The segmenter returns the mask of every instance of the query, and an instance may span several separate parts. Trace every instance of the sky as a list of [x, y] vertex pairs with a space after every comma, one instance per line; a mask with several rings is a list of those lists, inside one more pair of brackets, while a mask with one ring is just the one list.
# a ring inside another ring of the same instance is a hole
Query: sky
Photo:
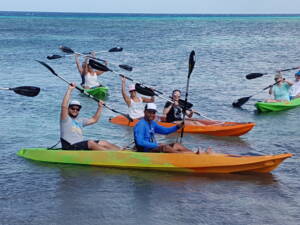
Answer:
[[0, 6], [0, 11], [31, 11], [54, 12], [69, 12], [120, 13], [174, 13], [219, 14], [231, 14], [229, 13], [240, 14], [278, 13], [287, 14], [291, 13], [298, 14], [300, 13], [300, 0], [105, 0], [107, 1], [101, 0], [7, 0], [9, 1], [2, 0]]

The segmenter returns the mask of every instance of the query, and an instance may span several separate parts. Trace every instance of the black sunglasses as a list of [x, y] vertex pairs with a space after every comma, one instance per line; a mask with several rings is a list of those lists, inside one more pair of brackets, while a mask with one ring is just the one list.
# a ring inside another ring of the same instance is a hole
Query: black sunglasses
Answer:
[[70, 109], [76, 111], [80, 111], [80, 108], [78, 107], [70, 107]]

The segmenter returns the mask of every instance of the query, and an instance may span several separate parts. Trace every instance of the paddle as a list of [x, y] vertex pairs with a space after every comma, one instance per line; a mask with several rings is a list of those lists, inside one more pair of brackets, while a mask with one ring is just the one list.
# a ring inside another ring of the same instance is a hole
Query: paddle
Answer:
[[273, 84], [266, 87], [257, 93], [250, 96], [241, 98], [234, 102], [232, 104], [233, 107], [240, 107], [248, 101], [249, 99], [255, 95], [256, 95], [270, 88], [280, 82], [281, 81], [277, 81], [277, 82]]
[[19, 86], [21, 87], [9, 88], [0, 88], [0, 90], [11, 90], [20, 95], [31, 97], [34, 97], [38, 95], [40, 91], [40, 88], [39, 87], [31, 86]]
[[[49, 65], [44, 62], [37, 60], [35, 60], [39, 63], [44, 66], [49, 70], [50, 70], [52, 74], [53, 74], [64, 81], [70, 85], [72, 84], [70, 82], [66, 80], [55, 72]], [[112, 111], [125, 117], [131, 122], [133, 122], [133, 119], [127, 114], [125, 114], [116, 110], [111, 108], [104, 103], [103, 106]], [[90, 94], [84, 91], [85, 90], [77, 86], [75, 88], [81, 92], [82, 93], [96, 101], [99, 102], [99, 100]]]
[[[246, 79], [253, 79], [266, 75], [271, 74], [269, 73], [251, 73], [246, 75]], [[287, 69], [279, 70], [275, 72], [284, 72], [293, 70], [300, 69], [299, 65], [298, 67], [295, 67]]]
[[[85, 54], [76, 52], [72, 49], [68, 47], [64, 46], [60, 46], [59, 48], [64, 52], [71, 55], [76, 54], [96, 60], [103, 62], [105, 62], [105, 60], [95, 57], [88, 55], [90, 54]], [[133, 69], [134, 68], [128, 65], [122, 64], [121, 65], [117, 65], [121, 68], [128, 71], [132, 71]], [[123, 50], [123, 48], [117, 47], [110, 49], [109, 52], [119, 52]], [[46, 57], [49, 59], [57, 59], [59, 55], [54, 55]]]
[[[191, 74], [193, 71], [195, 63], [195, 50], [191, 51], [189, 58], [189, 67], [188, 76], [187, 80], [186, 89], [183, 112], [183, 125], [185, 121], [185, 117], [187, 108], [188, 99], [189, 85], [189, 83]], [[184, 125], [181, 130], [180, 141], [181, 144], [183, 136], [184, 130]]]

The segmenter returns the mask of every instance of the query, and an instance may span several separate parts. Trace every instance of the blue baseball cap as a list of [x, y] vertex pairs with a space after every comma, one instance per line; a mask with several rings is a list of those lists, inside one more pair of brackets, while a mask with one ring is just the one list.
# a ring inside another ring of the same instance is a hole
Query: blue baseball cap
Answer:
[[295, 74], [295, 75], [300, 76], [300, 70], [296, 73]]

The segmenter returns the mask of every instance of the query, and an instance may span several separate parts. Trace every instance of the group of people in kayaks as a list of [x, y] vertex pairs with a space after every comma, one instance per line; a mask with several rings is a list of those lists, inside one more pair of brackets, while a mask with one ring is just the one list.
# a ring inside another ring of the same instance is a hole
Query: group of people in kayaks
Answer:
[[[167, 144], [157, 143], [155, 137], [155, 133], [162, 134], [169, 134], [175, 132], [179, 129], [183, 128], [184, 125], [182, 121], [183, 117], [183, 106], [179, 102], [181, 91], [176, 89], [172, 93], [172, 97], [171, 101], [166, 102], [163, 112], [164, 121], [169, 122], [174, 122], [174, 126], [168, 128], [160, 125], [155, 121], [157, 110], [154, 97], [139, 97], [134, 85], [129, 86], [129, 96], [126, 91], [126, 81], [124, 77], [121, 77], [122, 83], [122, 95], [128, 107], [128, 113], [130, 118], [139, 120], [134, 129], [134, 139], [135, 145], [134, 149], [139, 152], [153, 152], [176, 153], [193, 153], [193, 151], [178, 143]], [[101, 114], [104, 102], [99, 100], [96, 113], [90, 118], [79, 118], [79, 113], [82, 107], [81, 103], [77, 100], [71, 100], [71, 96], [76, 84], [72, 83], [68, 88], [63, 99], [61, 107], [60, 124], [60, 137], [63, 150], [121, 150], [124, 149], [107, 141], [101, 140], [83, 140], [83, 127], [97, 123]], [[81, 64], [78, 57], [80, 56], [75, 54], [75, 60], [77, 67], [82, 79], [81, 85], [86, 89], [94, 88], [100, 85], [97, 77], [104, 72], [95, 70], [89, 65], [87, 56]], [[193, 110], [189, 108], [186, 112], [186, 117], [191, 118], [193, 114]], [[209, 154], [212, 150], [209, 148], [204, 151]], [[195, 123], [192, 119], [189, 123]], [[200, 153], [199, 149], [196, 153]]]
[[300, 69], [299, 71], [295, 73], [295, 80], [294, 82], [287, 80], [283, 77], [281, 73], [277, 73], [274, 78], [276, 84], [272, 86], [269, 90], [269, 95], [274, 95], [274, 99], [268, 99], [264, 101], [271, 103], [274, 102], [283, 102], [292, 100], [298, 98], [300, 98]]
[[[168, 122], [174, 122], [174, 126], [166, 128], [160, 125], [155, 121], [157, 110], [154, 97], [139, 97], [134, 85], [129, 86], [129, 96], [126, 91], [126, 81], [125, 77], [121, 77], [122, 83], [122, 95], [128, 107], [129, 116], [133, 119], [138, 119], [139, 121], [134, 128], [134, 136], [135, 150], [141, 152], [187, 153], [194, 152], [179, 143], [166, 144], [158, 143], [155, 138], [155, 133], [162, 134], [169, 134], [183, 128], [184, 124], [182, 122], [184, 114], [189, 118], [193, 117], [193, 110], [188, 108], [183, 114], [183, 106], [179, 104], [181, 92], [179, 89], [173, 90], [171, 100], [166, 102], [163, 112], [163, 121]], [[79, 101], [75, 100], [70, 101], [72, 91], [77, 86], [73, 82], [68, 88], [63, 100], [61, 107], [60, 126], [60, 133], [62, 149], [67, 150], [122, 150], [122, 148], [104, 140], [83, 140], [83, 127], [97, 123], [101, 114], [104, 102], [99, 99], [97, 112], [90, 119], [77, 117], [82, 107]], [[274, 95], [274, 99], [267, 99], [266, 102], [272, 102], [289, 101], [292, 99], [300, 97], [300, 70], [295, 75], [295, 83], [284, 79], [280, 73], [275, 75], [276, 84], [271, 88], [269, 93]], [[100, 85], [97, 77], [105, 72], [94, 70], [88, 63], [89, 59], [86, 57], [83, 63], [80, 63], [79, 56], [75, 54], [75, 60], [77, 67], [82, 79], [81, 85], [86, 89], [93, 88]], [[189, 123], [192, 124], [199, 121], [190, 119], [191, 120], [186, 120], [185, 124]], [[210, 152], [212, 151], [209, 147], [205, 152]], [[91, 54], [95, 57], [94, 53]]]

